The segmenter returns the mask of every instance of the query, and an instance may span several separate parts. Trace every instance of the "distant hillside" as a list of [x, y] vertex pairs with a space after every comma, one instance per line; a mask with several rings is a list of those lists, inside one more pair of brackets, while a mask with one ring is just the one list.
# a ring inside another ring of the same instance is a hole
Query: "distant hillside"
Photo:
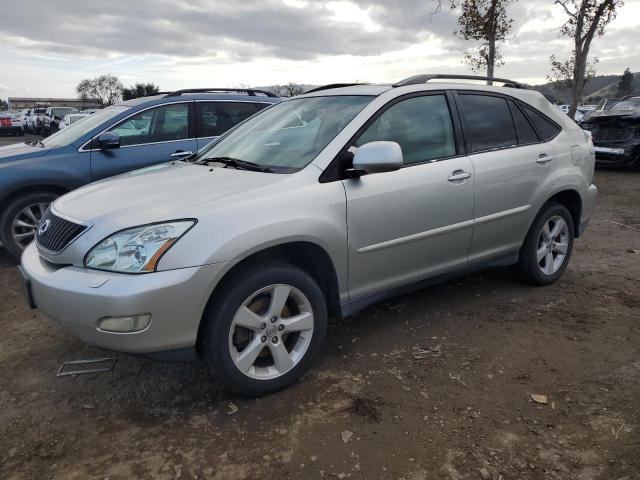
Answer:
[[[620, 96], [618, 86], [620, 79], [620, 75], [599, 75], [588, 81], [585, 87], [583, 98], [584, 103], [596, 103], [603, 98], [615, 98]], [[571, 95], [570, 90], [565, 87], [559, 82], [552, 82], [546, 84], [529, 86], [531, 88], [552, 96], [556, 98], [559, 103], [569, 103]], [[633, 86], [632, 94], [640, 94], [640, 73], [634, 73]]]

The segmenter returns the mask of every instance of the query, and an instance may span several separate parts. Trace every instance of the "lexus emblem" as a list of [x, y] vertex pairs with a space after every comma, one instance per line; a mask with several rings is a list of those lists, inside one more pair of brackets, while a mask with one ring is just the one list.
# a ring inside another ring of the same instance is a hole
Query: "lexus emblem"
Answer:
[[39, 225], [38, 230], [39, 235], [41, 235], [41, 236], [45, 234], [49, 228], [51, 223], [51, 220], [47, 219]]

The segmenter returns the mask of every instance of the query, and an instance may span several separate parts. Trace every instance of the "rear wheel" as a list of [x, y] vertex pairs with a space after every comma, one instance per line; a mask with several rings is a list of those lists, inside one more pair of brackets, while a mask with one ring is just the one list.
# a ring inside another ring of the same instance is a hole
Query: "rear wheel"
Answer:
[[51, 192], [32, 192], [16, 198], [10, 202], [0, 217], [0, 238], [3, 244], [12, 256], [18, 260], [22, 252], [30, 242], [34, 240], [38, 223], [51, 202], [59, 196]]
[[284, 388], [295, 382], [309, 367], [322, 344], [326, 332], [327, 320], [327, 309], [321, 289], [307, 272], [288, 264], [273, 264], [265, 267], [243, 268], [226, 281], [209, 306], [205, 315], [201, 354], [205, 362], [227, 388], [243, 395], [254, 396], [267, 394]]
[[551, 203], [544, 207], [532, 225], [521, 251], [519, 267], [526, 281], [536, 285], [548, 285], [554, 283], [561, 276], [568, 264], [572, 253], [574, 238], [574, 225], [572, 216], [566, 207], [557, 203]]

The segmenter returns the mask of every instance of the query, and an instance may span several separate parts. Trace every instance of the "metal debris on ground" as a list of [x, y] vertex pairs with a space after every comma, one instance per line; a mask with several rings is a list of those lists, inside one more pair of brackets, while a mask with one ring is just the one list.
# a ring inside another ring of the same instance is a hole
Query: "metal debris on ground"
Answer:
[[105, 373], [113, 370], [117, 361], [117, 357], [107, 357], [105, 358], [89, 359], [75, 360], [62, 363], [56, 375], [57, 377], [68, 376], [72, 376], [96, 373]]
[[227, 413], [228, 415], [232, 415], [238, 412], [239, 410], [237, 406], [232, 402], [229, 402], [228, 405], [228, 409]]

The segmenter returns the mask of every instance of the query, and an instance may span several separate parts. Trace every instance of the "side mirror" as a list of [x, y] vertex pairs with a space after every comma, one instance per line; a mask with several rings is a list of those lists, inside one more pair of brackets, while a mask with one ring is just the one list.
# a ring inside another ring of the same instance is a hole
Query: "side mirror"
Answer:
[[121, 140], [119, 134], [114, 132], [105, 132], [100, 135], [97, 139], [97, 147], [102, 150], [107, 150], [119, 148], [121, 144]]
[[403, 156], [401, 148], [398, 143], [389, 141], [374, 141], [361, 146], [356, 150], [353, 160], [353, 168], [347, 171], [354, 176], [359, 176], [363, 174], [370, 174], [394, 171], [400, 169], [403, 165]]

